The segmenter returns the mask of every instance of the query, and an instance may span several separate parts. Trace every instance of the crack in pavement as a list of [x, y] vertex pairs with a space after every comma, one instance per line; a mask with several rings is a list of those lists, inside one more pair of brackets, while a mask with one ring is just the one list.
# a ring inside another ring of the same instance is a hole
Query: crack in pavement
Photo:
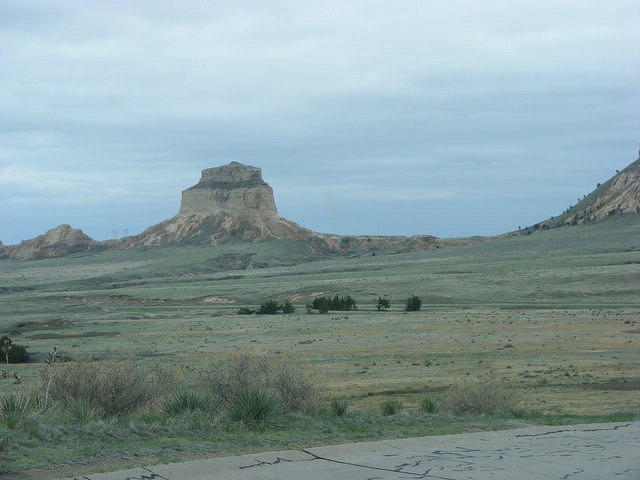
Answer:
[[622, 425], [617, 425], [611, 428], [586, 429], [581, 429], [577, 430], [575, 429], [566, 429], [553, 431], [534, 434], [519, 434], [515, 436], [516, 438], [529, 437], [533, 437], [550, 435], [560, 433], [573, 432], [577, 433], [586, 432], [611, 431], [616, 430], [620, 428], [629, 427], [630, 425], [629, 423]]
[[[125, 480], [170, 480], [169, 478], [165, 477], [154, 472], [146, 467], [140, 467], [141, 470], [147, 471], [150, 475], [144, 474], [140, 476], [129, 476], [124, 479]], [[74, 480], [92, 480], [86, 476], [80, 477], [74, 477]]]
[[401, 468], [392, 469], [388, 468], [372, 466], [337, 460], [317, 455], [304, 449], [301, 449], [302, 452], [313, 457], [313, 460], [317, 459], [333, 463], [369, 469], [394, 473], [405, 475], [410, 475], [420, 479], [431, 478], [442, 480], [456, 480], [454, 478], [431, 475], [427, 472], [421, 473], [401, 471]]
[[[272, 462], [266, 461], [258, 460], [258, 462], [253, 464], [237, 467], [240, 469], [245, 469], [258, 467], [266, 465], [274, 465], [282, 463], [288, 463], [305, 462], [314, 461], [318, 458], [304, 459], [299, 459], [293, 460], [280, 457], [277, 457], [275, 461], [270, 461]], [[300, 450], [303, 451], [305, 450]]]

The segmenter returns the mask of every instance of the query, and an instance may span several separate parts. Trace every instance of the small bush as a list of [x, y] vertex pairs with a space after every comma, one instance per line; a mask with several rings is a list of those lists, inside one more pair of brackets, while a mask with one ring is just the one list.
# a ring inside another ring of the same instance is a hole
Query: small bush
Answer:
[[499, 412], [512, 411], [516, 408], [519, 400], [516, 392], [507, 386], [499, 382], [482, 380], [475, 380], [458, 384], [451, 388], [449, 392], [448, 399], [449, 406], [454, 414], [491, 414]]
[[382, 414], [389, 416], [397, 414], [402, 408], [401, 402], [397, 400], [388, 400], [383, 402], [380, 407]]
[[308, 374], [292, 363], [284, 361], [276, 363], [270, 363], [266, 357], [261, 355], [235, 355], [227, 362], [213, 364], [203, 376], [204, 387], [223, 401], [228, 402], [240, 392], [252, 390], [268, 389], [277, 390], [287, 409], [293, 411], [303, 410], [311, 407], [316, 402], [317, 390], [309, 378]]
[[440, 410], [442, 406], [442, 402], [438, 398], [432, 397], [424, 397], [419, 401], [418, 406], [419, 410], [423, 413], [434, 414]]
[[181, 414], [185, 412], [191, 412], [198, 411], [212, 413], [216, 413], [219, 408], [219, 403], [212, 396], [189, 390], [182, 390], [172, 394], [163, 401], [160, 408], [163, 413], [169, 416], [173, 416]]
[[0, 420], [7, 428], [14, 429], [25, 417], [41, 408], [41, 403], [38, 396], [34, 394], [15, 394], [15, 393], [0, 397]]
[[238, 314], [241, 315], [253, 315], [255, 312], [256, 311], [250, 308], [243, 307], [238, 310]]
[[278, 391], [283, 401], [286, 408], [291, 411], [298, 411], [311, 409], [314, 405], [317, 394], [316, 388], [309, 379], [307, 374], [300, 369], [296, 368], [291, 364], [280, 363], [271, 368], [270, 380], [266, 383]]
[[282, 402], [278, 394], [272, 390], [261, 388], [240, 391], [229, 400], [228, 412], [229, 418], [233, 421], [252, 426], [260, 426], [264, 427], [276, 424], [283, 413]]
[[377, 311], [387, 311], [390, 307], [390, 301], [379, 296], [376, 306]]
[[223, 400], [227, 402], [236, 394], [241, 391], [267, 387], [270, 368], [269, 363], [265, 357], [261, 355], [253, 355], [242, 354], [232, 356], [228, 361], [213, 364], [203, 373], [203, 381], [205, 389]]
[[72, 423], [86, 424], [100, 417], [102, 413], [100, 408], [95, 405], [91, 400], [83, 398], [74, 398], [66, 403], [65, 410], [67, 416]]
[[269, 315], [273, 315], [278, 313], [282, 308], [280, 304], [276, 301], [272, 299], [268, 299], [263, 302], [260, 306], [257, 311], [258, 314]]
[[14, 364], [21, 363], [27, 363], [30, 357], [25, 346], [15, 344], [12, 339], [7, 336], [2, 336], [0, 339], [0, 351], [2, 355], [0, 359], [3, 363], [10, 363]]
[[108, 415], [128, 413], [147, 405], [165, 391], [171, 387], [172, 381], [162, 370], [152, 371], [136, 365], [130, 362], [122, 362], [110, 361], [102, 363], [96, 362], [76, 361], [59, 364], [51, 373], [52, 378], [50, 392], [51, 398], [65, 404], [76, 399], [85, 399], [104, 411]]
[[405, 311], [410, 312], [418, 311], [421, 309], [422, 305], [422, 300], [418, 297], [414, 295], [409, 297], [406, 301], [405, 307]]
[[346, 400], [336, 399], [332, 399], [330, 403], [330, 410], [333, 416], [338, 417], [342, 417], [346, 415], [348, 411], [349, 404]]
[[288, 300], [287, 300], [281, 305], [281, 309], [284, 314], [291, 314], [295, 312], [295, 308], [292, 303]]

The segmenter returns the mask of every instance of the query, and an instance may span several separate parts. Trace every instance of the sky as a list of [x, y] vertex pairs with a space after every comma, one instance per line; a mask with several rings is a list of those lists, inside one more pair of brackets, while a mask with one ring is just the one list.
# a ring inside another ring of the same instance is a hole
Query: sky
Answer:
[[317, 231], [342, 234], [431, 234], [446, 237], [499, 234], [556, 215], [637, 158], [640, 139], [640, 2], [622, 0], [488, 1], [466, 0], [236, 1], [89, 0], [1, 0], [0, 5], [0, 240], [10, 245], [66, 222], [99, 240], [138, 232], [177, 213], [181, 191], [197, 182], [202, 169], [236, 161], [259, 167], [274, 190], [280, 215]]

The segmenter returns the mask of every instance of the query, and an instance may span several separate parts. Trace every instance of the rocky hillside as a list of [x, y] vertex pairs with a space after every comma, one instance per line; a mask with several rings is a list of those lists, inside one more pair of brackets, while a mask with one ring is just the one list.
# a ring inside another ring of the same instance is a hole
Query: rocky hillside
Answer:
[[306, 244], [318, 258], [329, 255], [349, 255], [370, 252], [403, 252], [451, 246], [470, 243], [464, 240], [441, 239], [428, 235], [406, 236], [346, 236], [317, 233], [279, 216], [272, 189], [263, 179], [259, 168], [234, 162], [220, 167], [203, 170], [200, 182], [184, 191], [178, 215], [147, 229], [139, 235], [124, 238], [117, 241], [96, 242], [79, 230], [74, 230], [67, 225], [60, 226], [36, 238], [14, 246], [0, 246], [0, 257], [21, 260], [55, 257], [77, 252], [124, 249], [151, 248], [166, 246], [201, 245], [215, 246], [228, 242], [258, 242], [271, 239], [291, 239]]
[[587, 224], [613, 216], [632, 214], [640, 214], [640, 154], [638, 159], [606, 182], [598, 185], [596, 189], [575, 205], [571, 207], [560, 215], [537, 224], [527, 230], [549, 229], [567, 225]]
[[0, 242], [0, 258], [7, 258], [17, 260], [28, 260], [46, 258], [58, 257], [78, 252], [83, 252], [101, 249], [101, 243], [94, 240], [82, 232], [82, 230], [73, 229], [68, 225], [61, 225], [33, 239], [22, 241], [19, 245], [3, 246]]

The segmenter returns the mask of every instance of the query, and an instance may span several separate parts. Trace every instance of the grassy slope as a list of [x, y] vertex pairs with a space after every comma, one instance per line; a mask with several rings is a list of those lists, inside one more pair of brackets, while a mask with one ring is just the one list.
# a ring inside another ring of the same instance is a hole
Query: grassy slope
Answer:
[[[94, 303], [198, 303], [208, 296], [221, 297], [220, 302], [255, 303], [270, 296], [286, 296], [303, 303], [316, 294], [346, 292], [354, 295], [361, 304], [373, 302], [378, 295], [387, 295], [396, 302], [413, 292], [431, 304], [553, 303], [558, 304], [601, 304], [640, 303], [637, 286], [640, 279], [640, 216], [630, 215], [595, 224], [544, 231], [525, 236], [515, 236], [469, 246], [394, 255], [367, 256], [301, 263], [312, 257], [301, 244], [282, 241], [211, 248], [193, 247], [157, 249], [144, 252], [133, 251], [111, 252], [24, 263], [0, 262], [0, 285], [8, 292], [0, 296], [0, 305], [36, 305], [58, 299], [61, 295], [79, 297]], [[244, 269], [249, 259], [257, 266], [272, 265], [268, 268]], [[30, 292], [10, 291], [30, 288]]]

